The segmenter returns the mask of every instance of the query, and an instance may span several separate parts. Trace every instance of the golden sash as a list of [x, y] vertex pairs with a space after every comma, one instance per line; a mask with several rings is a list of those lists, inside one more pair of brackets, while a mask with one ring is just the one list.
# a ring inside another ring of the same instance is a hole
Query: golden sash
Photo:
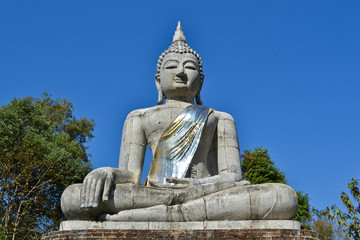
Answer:
[[207, 120], [208, 116], [213, 110], [204, 106], [192, 105], [187, 107], [172, 121], [163, 134], [160, 139], [155, 152], [155, 155], [150, 166], [150, 170], [146, 180], [145, 185], [149, 185], [149, 179], [153, 180], [162, 184], [170, 184], [166, 181], [166, 177], [171, 177], [184, 178], [185, 176], [191, 161], [198, 147], [204, 126]]

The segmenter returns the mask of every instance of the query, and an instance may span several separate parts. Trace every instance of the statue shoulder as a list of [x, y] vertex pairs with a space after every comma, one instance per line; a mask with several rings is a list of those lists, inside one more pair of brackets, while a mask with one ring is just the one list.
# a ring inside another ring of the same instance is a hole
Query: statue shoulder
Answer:
[[233, 117], [228, 113], [214, 110], [212, 114], [210, 115], [212, 115], [219, 120], [229, 120], [235, 122]]
[[132, 118], [143, 118], [144, 116], [145, 115], [149, 113], [154, 112], [160, 109], [161, 108], [161, 104], [160, 106], [155, 106], [147, 108], [139, 109], [134, 110], [130, 112], [127, 116], [127, 119]]

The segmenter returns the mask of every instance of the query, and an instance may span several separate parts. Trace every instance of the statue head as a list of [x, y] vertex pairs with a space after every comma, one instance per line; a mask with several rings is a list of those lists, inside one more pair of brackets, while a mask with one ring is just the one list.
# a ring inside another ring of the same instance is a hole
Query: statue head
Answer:
[[169, 99], [187, 100], [192, 101], [195, 97], [197, 105], [203, 105], [200, 97], [200, 93], [204, 78], [202, 70], [202, 62], [200, 56], [192, 49], [188, 45], [180, 24], [179, 22], [173, 38], [173, 41], [171, 45], [166, 51], [162, 53], [158, 60], [157, 67], [157, 72], [155, 76], [155, 81], [158, 92], [158, 100], [157, 104], [162, 104], [164, 98]]

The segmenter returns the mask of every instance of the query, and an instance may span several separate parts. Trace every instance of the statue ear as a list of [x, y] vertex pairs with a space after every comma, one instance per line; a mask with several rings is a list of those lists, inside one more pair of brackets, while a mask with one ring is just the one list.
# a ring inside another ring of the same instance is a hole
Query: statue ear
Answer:
[[202, 102], [200, 94], [204, 79], [204, 75], [201, 75], [201, 84], [199, 89], [195, 97], [197, 105], [203, 105], [203, 102]]
[[195, 97], [196, 99], [197, 106], [198, 105], [203, 105], [203, 103], [200, 96], [200, 92], [199, 90]]
[[156, 74], [155, 77], [155, 84], [158, 91], [158, 99], [157, 103], [158, 105], [162, 105], [164, 101], [164, 95], [162, 91], [160, 83], [160, 79], [159, 74]]

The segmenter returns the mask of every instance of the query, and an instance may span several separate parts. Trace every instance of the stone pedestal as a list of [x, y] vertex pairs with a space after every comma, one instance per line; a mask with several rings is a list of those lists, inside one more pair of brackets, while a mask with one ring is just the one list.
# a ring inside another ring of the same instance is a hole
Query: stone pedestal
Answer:
[[51, 232], [43, 235], [42, 240], [73, 240], [120, 239], [241, 239], [245, 240], [254, 239], [288, 239], [305, 240], [319, 239], [316, 232], [304, 230], [300, 230], [300, 226], [299, 222], [287, 220], [271, 220], [261, 221], [216, 221], [194, 222], [101, 222], [73, 221], [63, 221], [60, 226], [60, 231]]

